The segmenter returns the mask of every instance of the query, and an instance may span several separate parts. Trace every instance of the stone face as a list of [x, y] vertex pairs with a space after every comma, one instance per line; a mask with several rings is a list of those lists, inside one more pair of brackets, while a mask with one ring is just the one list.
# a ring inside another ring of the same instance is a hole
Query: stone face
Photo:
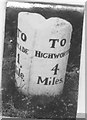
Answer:
[[51, 95], [56, 96], [54, 95], [59, 95], [63, 89], [64, 82], [66, 69], [69, 52], [71, 35], [72, 31], [72, 27], [70, 23], [63, 19], [56, 17], [52, 17], [48, 19], [45, 19], [42, 15], [34, 13], [22, 12], [20, 14], [19, 12], [18, 23], [17, 45], [16, 60], [16, 70], [17, 72], [15, 73], [17, 85], [21, 90], [24, 94], [41, 95]]

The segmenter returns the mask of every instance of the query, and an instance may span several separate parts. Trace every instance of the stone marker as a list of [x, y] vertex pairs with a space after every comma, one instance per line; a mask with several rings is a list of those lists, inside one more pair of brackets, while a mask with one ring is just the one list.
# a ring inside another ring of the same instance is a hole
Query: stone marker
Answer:
[[35, 95], [41, 95], [52, 96], [59, 95], [62, 93], [65, 77], [66, 70], [69, 52], [70, 47], [70, 43], [72, 31], [72, 25], [67, 21], [63, 19], [56, 17], [52, 17], [48, 19], [46, 19], [41, 15], [37, 13], [21, 12], [20, 12], [18, 16], [18, 21], [17, 38], [17, 42], [16, 61], [16, 70], [15, 75], [18, 88], [26, 95], [30, 95], [28, 94]]

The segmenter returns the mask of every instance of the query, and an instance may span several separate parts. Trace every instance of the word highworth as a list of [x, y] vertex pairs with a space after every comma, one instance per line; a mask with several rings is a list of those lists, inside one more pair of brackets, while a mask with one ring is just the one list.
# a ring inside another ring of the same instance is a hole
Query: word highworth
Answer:
[[69, 54], [69, 48], [68, 50], [61, 53], [55, 54], [57, 53], [43, 53], [40, 51], [35, 51], [35, 57], [43, 58], [56, 59], [60, 57], [61, 58]]

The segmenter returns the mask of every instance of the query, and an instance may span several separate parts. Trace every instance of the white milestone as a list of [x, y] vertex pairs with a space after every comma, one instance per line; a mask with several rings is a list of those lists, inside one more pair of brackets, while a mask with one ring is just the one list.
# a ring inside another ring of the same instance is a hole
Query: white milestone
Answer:
[[62, 92], [64, 84], [67, 64], [70, 46], [70, 42], [72, 33], [72, 25], [67, 21], [58, 17], [52, 17], [48, 19], [46, 19], [41, 15], [37, 13], [21, 12], [18, 17], [18, 23], [17, 38], [17, 42], [16, 61], [16, 70], [15, 75], [18, 88], [25, 94], [28, 95], [28, 94], [35, 95], [44, 95], [51, 96], [60, 95]]

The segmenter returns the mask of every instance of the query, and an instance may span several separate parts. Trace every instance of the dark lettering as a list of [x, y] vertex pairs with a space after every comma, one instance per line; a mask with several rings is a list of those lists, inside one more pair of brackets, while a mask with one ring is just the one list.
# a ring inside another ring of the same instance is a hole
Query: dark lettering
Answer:
[[25, 33], [21, 33], [21, 39], [25, 42], [27, 39], [27, 35], [26, 37]]
[[52, 43], [51, 48], [55, 48], [55, 43], [60, 41], [58, 40], [60, 39], [50, 39], [49, 42], [52, 41]]
[[41, 77], [42, 76], [38, 76], [38, 80], [37, 84], [44, 83], [44, 85], [47, 85], [48, 83], [48, 77], [46, 77], [43, 81]]
[[54, 75], [56, 75], [58, 70], [59, 70], [58, 65], [57, 63], [56, 66], [52, 68], [52, 71], [54, 71]]
[[66, 39], [62, 39], [60, 42], [60, 45], [63, 46], [66, 44]]
[[41, 57], [40, 54], [42, 52], [38, 51], [35, 51], [35, 56], [37, 57]]

